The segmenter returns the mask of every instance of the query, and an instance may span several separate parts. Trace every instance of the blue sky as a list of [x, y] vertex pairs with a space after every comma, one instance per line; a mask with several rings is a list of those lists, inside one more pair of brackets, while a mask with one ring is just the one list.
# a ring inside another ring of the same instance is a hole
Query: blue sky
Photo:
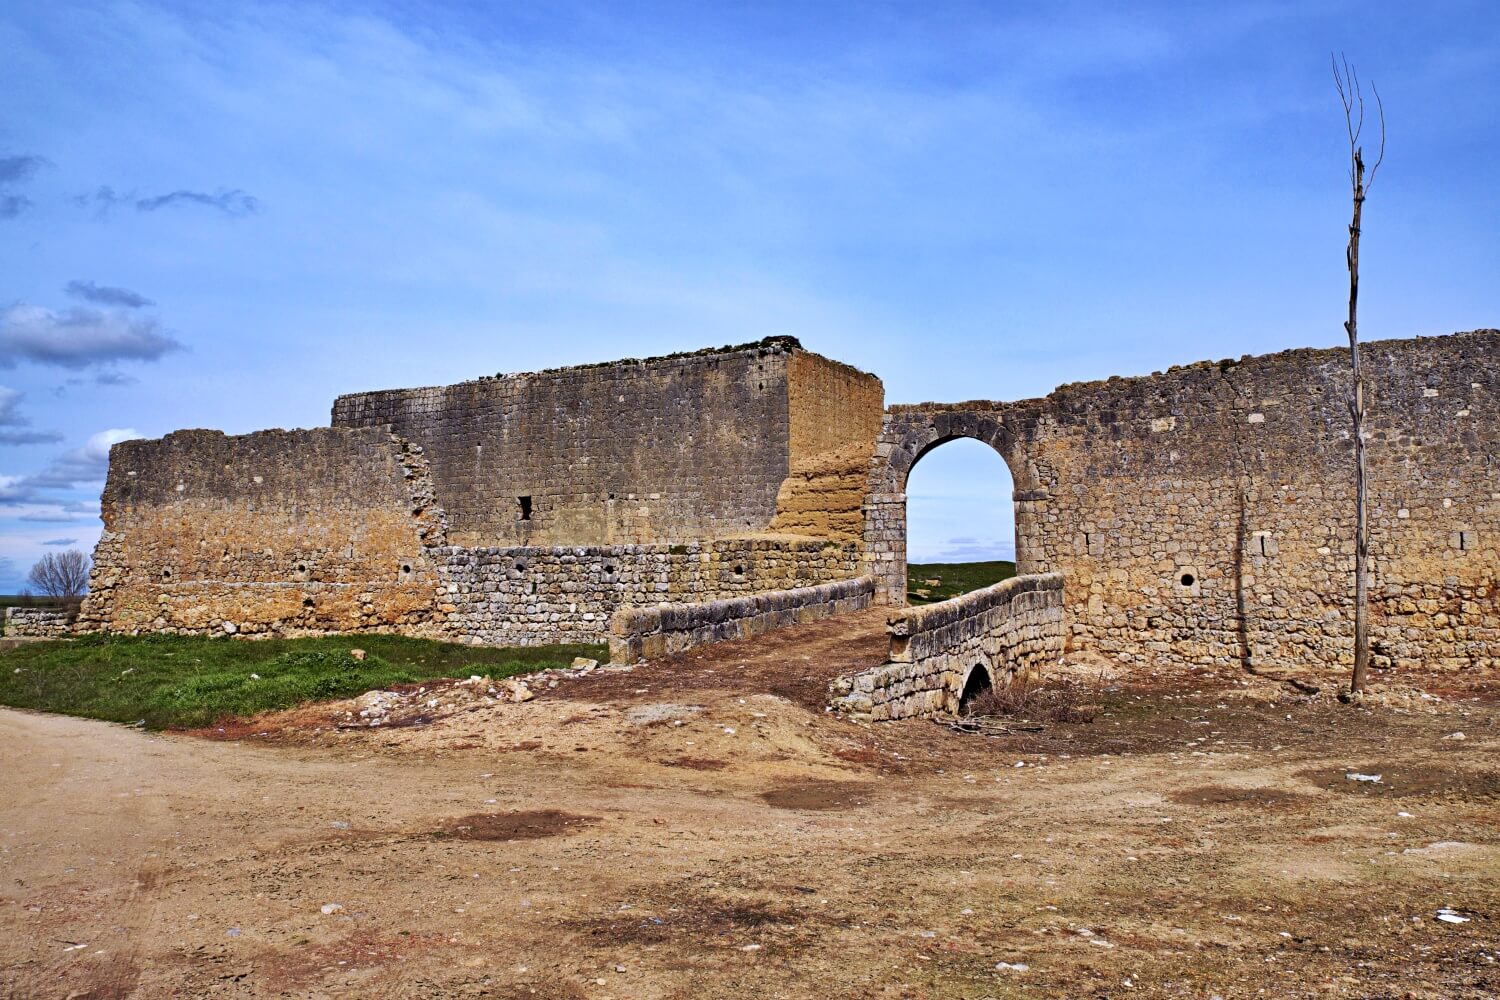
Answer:
[[[96, 540], [98, 493], [109, 442], [199, 425], [234, 431], [325, 424], [335, 394], [715, 345], [781, 334], [883, 376], [889, 401], [1026, 398], [1070, 381], [1155, 371], [1174, 363], [1338, 342], [1344, 301], [1345, 148], [1327, 57], [1340, 49], [1381, 86], [1391, 145], [1366, 215], [1361, 328], [1372, 339], [1500, 325], [1500, 100], [1500, 4], [1476, 2], [608, 4], [50, 4], [23, 1], [0, 8], [0, 533], [0, 591], [13, 589], [40, 552]], [[1008, 550], [1004, 467], [956, 444], [935, 452], [913, 474], [913, 557], [982, 556]]]

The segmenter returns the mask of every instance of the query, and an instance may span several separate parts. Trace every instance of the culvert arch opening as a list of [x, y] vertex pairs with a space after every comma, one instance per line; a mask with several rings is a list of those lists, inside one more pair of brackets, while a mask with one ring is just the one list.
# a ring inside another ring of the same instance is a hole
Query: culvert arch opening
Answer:
[[959, 715], [969, 715], [976, 700], [988, 692], [993, 691], [993, 682], [989, 669], [981, 664], [976, 664], [970, 671], [961, 693], [959, 703]]

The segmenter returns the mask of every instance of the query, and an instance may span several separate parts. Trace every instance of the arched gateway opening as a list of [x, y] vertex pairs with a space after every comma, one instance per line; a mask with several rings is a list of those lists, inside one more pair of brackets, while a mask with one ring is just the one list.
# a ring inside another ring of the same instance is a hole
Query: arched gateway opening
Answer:
[[[889, 408], [877, 446], [878, 460], [872, 468], [865, 511], [865, 545], [871, 573], [877, 578], [879, 600], [897, 606], [908, 603], [909, 489], [923, 490], [921, 475], [913, 481], [912, 471], [936, 451], [956, 442], [951, 451], [967, 467], [974, 467], [976, 480], [988, 476], [999, 492], [1001, 513], [982, 526], [989, 537], [1009, 540], [1015, 571], [1020, 574], [1046, 572], [1046, 561], [1033, 542], [1035, 534], [1030, 528], [1045, 511], [1048, 493], [1037, 469], [1023, 459], [1018, 448], [1013, 447], [1012, 429], [1006, 422], [1013, 417], [1001, 404], [964, 404], [956, 406], [900, 406]], [[971, 533], [949, 537], [980, 537]], [[1006, 485], [1011, 489], [1007, 508]]]
[[988, 444], [969, 438], [957, 438], [929, 448], [910, 468], [906, 485], [907, 570], [906, 601], [914, 605], [945, 600], [1014, 576], [1016, 540], [1012, 476], [1004, 460]]

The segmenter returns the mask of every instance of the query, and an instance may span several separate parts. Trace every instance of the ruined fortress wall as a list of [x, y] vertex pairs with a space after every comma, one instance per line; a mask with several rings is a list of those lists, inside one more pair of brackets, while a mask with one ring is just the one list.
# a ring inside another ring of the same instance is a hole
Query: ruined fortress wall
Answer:
[[860, 562], [857, 546], [816, 540], [763, 537], [714, 540], [683, 544], [546, 547], [447, 547], [434, 552], [443, 584], [439, 609], [451, 638], [506, 645], [608, 641], [610, 617], [621, 609], [667, 602], [703, 602], [803, 587], [857, 576]]
[[[1346, 667], [1352, 660], [1353, 466], [1347, 407], [1349, 378], [1347, 350], [1298, 350], [1233, 362], [1203, 363], [1148, 377], [1066, 386], [1044, 399], [1020, 403], [892, 408], [883, 447], [896, 455], [923, 423], [972, 424], [1005, 455], [1017, 484], [1018, 557], [1031, 569], [1063, 572], [1074, 643], [1130, 658], [1289, 667]], [[1372, 635], [1376, 665], [1451, 668], [1497, 665], [1500, 647], [1500, 331], [1366, 344], [1372, 553]]]
[[232, 438], [218, 431], [182, 430], [158, 440], [125, 441], [113, 447], [101, 506], [106, 528], [95, 552], [89, 595], [82, 609], [80, 628], [118, 631], [300, 635], [350, 631], [395, 630], [424, 634], [433, 631], [438, 574], [428, 550], [447, 541], [441, 511], [434, 506], [426, 461], [419, 451], [379, 428], [266, 431]]
[[[365, 393], [340, 397], [332, 409], [334, 426], [390, 426], [400, 435], [424, 446], [431, 461], [438, 499], [449, 515], [454, 544], [556, 546], [692, 541], [768, 530], [774, 514], [777, 494], [789, 470], [794, 432], [788, 397], [793, 365], [799, 373], [844, 368], [800, 352], [791, 338], [773, 338], [748, 347], [482, 379], [445, 387]], [[814, 448], [847, 435], [848, 418], [813, 430], [801, 419], [795, 434]], [[864, 407], [878, 421], [879, 398]]]

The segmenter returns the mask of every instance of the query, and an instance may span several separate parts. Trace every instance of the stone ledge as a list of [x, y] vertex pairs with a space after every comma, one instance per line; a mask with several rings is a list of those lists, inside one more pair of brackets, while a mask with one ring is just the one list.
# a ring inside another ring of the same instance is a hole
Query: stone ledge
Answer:
[[731, 598], [692, 603], [665, 604], [621, 609], [610, 620], [610, 662], [621, 664], [673, 654], [704, 644], [757, 635], [778, 627], [821, 619], [869, 607], [874, 598], [875, 584], [873, 577], [866, 576], [786, 590], [769, 591]]

